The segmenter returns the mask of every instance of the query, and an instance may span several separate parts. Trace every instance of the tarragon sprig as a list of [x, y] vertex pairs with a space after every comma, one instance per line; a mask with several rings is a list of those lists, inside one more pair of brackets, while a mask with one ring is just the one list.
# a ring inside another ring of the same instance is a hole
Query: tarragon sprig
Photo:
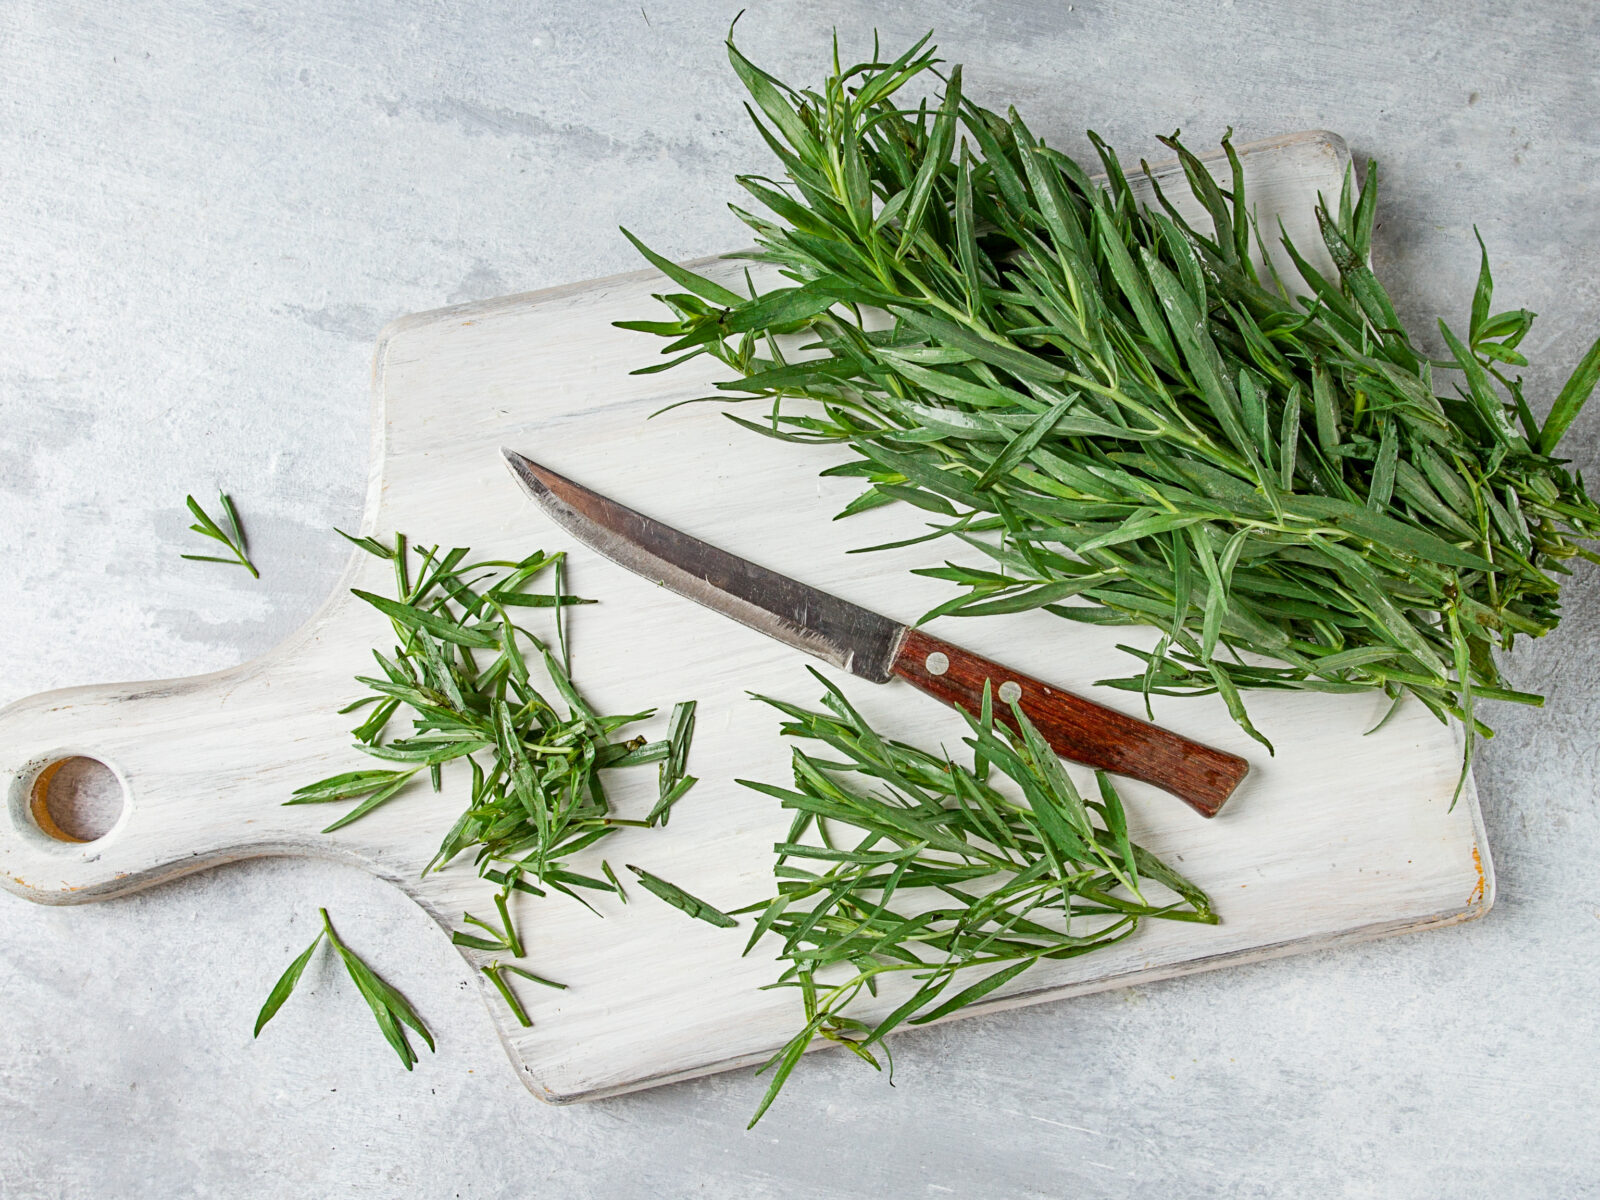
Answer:
[[219, 493], [219, 501], [227, 527], [225, 529], [206, 513], [192, 495], [186, 496], [186, 504], [196, 522], [189, 529], [222, 544], [230, 551], [231, 557], [190, 554], [180, 554], [183, 559], [240, 565], [250, 572], [253, 577], [259, 578], [259, 572], [248, 556], [243, 530], [231, 498], [226, 493]]
[[322, 926], [312, 943], [289, 966], [274, 986], [258, 1015], [253, 1035], [258, 1037], [262, 1029], [276, 1014], [293, 991], [317, 948], [325, 939], [333, 946], [349, 976], [368, 1005], [381, 1032], [408, 1071], [413, 1069], [418, 1058], [405, 1033], [406, 1025], [414, 1030], [433, 1051], [434, 1043], [431, 1033], [403, 996], [368, 967], [336, 934], [326, 909], [319, 908]]
[[[741, 779], [743, 785], [775, 798], [794, 815], [774, 867], [776, 895], [748, 911], [760, 912], [745, 953], [770, 933], [782, 942], [777, 958], [785, 966], [775, 985], [800, 991], [804, 1025], [761, 1069], [773, 1074], [750, 1124], [760, 1120], [814, 1039], [835, 1041], [877, 1070], [876, 1047], [898, 1026], [936, 1021], [986, 997], [1039, 963], [1089, 954], [1132, 936], [1145, 918], [1216, 924], [1206, 893], [1131, 839], [1122, 802], [1106, 774], [1097, 772], [1098, 796], [1084, 797], [1020, 707], [1012, 706], [1019, 734], [994, 721], [987, 688], [979, 716], [968, 715], [972, 766], [879, 735], [830, 681], [813, 671], [826, 688], [821, 712], [762, 697], [786, 716], [783, 734], [820, 743], [831, 752], [825, 759], [795, 746], [792, 788]], [[852, 1015], [864, 996], [877, 996], [880, 983], [904, 975], [914, 984], [893, 1011], [871, 1023]], [[972, 982], [947, 995], [958, 979]]]

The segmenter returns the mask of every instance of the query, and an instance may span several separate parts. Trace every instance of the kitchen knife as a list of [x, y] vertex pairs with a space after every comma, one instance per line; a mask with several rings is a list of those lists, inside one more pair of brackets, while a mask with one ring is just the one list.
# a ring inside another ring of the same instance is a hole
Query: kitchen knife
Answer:
[[897, 676], [936, 698], [977, 715], [986, 682], [994, 692], [994, 717], [1015, 729], [1009, 706], [1015, 702], [1059, 755], [1077, 762], [1141, 780], [1174, 794], [1206, 817], [1214, 816], [1249, 771], [1247, 761], [1063, 691], [927, 634], [714, 547], [594, 492], [506, 448], [501, 452], [518, 482], [559, 526], [610, 560], [666, 588], [864, 679], [882, 684]]

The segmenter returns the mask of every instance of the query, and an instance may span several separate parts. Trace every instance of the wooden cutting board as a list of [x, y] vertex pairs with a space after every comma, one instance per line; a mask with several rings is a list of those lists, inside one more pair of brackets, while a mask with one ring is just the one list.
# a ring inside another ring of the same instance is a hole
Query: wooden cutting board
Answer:
[[[570, 550], [572, 588], [603, 603], [574, 611], [571, 650], [579, 684], [607, 712], [700, 701], [690, 768], [701, 779], [664, 830], [627, 830], [605, 844], [610, 861], [639, 863], [725, 909], [770, 895], [772, 847], [788, 823], [774, 801], [735, 785], [735, 776], [786, 782], [788, 754], [775, 715], [747, 690], [812, 704], [820, 691], [799, 654], [629, 574], [572, 542], [519, 493], [497, 455], [503, 444], [716, 544], [896, 618], [910, 621], [949, 593], [906, 570], [929, 560], [928, 547], [849, 557], [843, 551], [921, 532], [918, 512], [899, 505], [832, 522], [859, 484], [817, 476], [839, 453], [780, 444], [738, 429], [712, 405], [690, 405], [649, 420], [662, 405], [706, 393], [712, 367], [630, 377], [658, 351], [654, 339], [613, 329], [613, 320], [654, 316], [662, 278], [648, 271], [407, 317], [386, 329], [376, 350], [370, 485], [363, 530], [510, 557], [541, 548]], [[489, 910], [488, 889], [466, 864], [418, 878], [464, 801], [464, 771], [449, 772], [442, 796], [421, 788], [330, 836], [317, 832], [340, 806], [281, 806], [296, 786], [371, 762], [353, 750], [339, 706], [360, 693], [351, 676], [370, 670], [369, 647], [391, 645], [388, 624], [347, 589], [389, 590], [386, 564], [356, 552], [325, 607], [288, 640], [258, 660], [202, 677], [52, 691], [0, 710], [0, 777], [8, 791], [0, 833], [0, 886], [39, 903], [103, 900], [230, 860], [269, 854], [321, 855], [352, 862], [396, 884], [447, 928], [465, 910]], [[1492, 875], [1475, 792], [1449, 806], [1460, 754], [1454, 735], [1414, 704], [1369, 737], [1382, 698], [1261, 693], [1249, 697], [1255, 720], [1279, 748], [1274, 759], [1240, 733], [1214, 698], [1157, 700], [1160, 724], [1251, 759], [1252, 774], [1218, 819], [1207, 822], [1164, 793], [1126, 783], [1135, 836], [1208, 890], [1223, 921], [1216, 928], [1156, 921], [1106, 952], [1038, 967], [968, 1013], [1017, 1005], [1478, 917], [1493, 903]], [[522, 989], [534, 1026], [522, 1029], [479, 976], [508, 1055], [534, 1094], [556, 1103], [593, 1098], [761, 1061], [800, 1025], [794, 993], [757, 990], [776, 976], [770, 944], [740, 959], [747, 928], [725, 931], [689, 919], [636, 888], [631, 906], [597, 898], [602, 920], [570, 900], [517, 897], [530, 968], [568, 983], [568, 990]], [[1099, 629], [1036, 613], [935, 624], [961, 645], [1133, 713], [1139, 699], [1091, 685], [1132, 668], [1115, 641], [1153, 642], [1147, 631]], [[1276, 212], [1302, 249], [1319, 246], [1311, 210], [1317, 192], [1335, 196], [1347, 158], [1340, 138], [1313, 132], [1246, 147], [1245, 165], [1265, 227]], [[123, 815], [104, 837], [82, 844], [50, 837], [34, 818], [40, 774], [74, 754], [105, 762], [126, 788]], [[878, 686], [841, 676], [843, 689], [886, 734], [924, 745], [958, 745], [959, 717], [899, 682]], [[618, 808], [643, 814], [654, 797], [653, 771], [615, 772]], [[696, 268], [733, 284], [744, 265], [714, 259]]]

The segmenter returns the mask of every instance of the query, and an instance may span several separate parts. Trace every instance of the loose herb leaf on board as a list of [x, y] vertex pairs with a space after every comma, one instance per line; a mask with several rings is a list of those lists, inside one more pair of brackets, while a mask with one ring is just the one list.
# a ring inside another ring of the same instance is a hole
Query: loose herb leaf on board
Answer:
[[722, 928], [729, 928], [738, 925], [737, 920], [681, 888], [639, 867], [629, 864], [627, 869], [634, 873], [644, 888], [665, 902], [692, 917]]

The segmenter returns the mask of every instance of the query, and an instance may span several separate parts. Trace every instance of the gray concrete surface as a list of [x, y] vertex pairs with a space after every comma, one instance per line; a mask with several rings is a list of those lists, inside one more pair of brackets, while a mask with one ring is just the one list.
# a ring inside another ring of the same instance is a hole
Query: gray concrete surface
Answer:
[[[55, 911], [0, 896], [0, 1194], [17, 1197], [516, 1196], [618, 1197], [1429, 1196], [1551, 1197], [1599, 1194], [1600, 820], [1596, 811], [1600, 585], [1580, 570], [1560, 635], [1516, 654], [1510, 673], [1550, 697], [1544, 712], [1502, 711], [1479, 771], [1502, 897], [1484, 922], [899, 1036], [895, 1087], [837, 1055], [813, 1058], [756, 1132], [742, 1130], [759, 1085], [741, 1073], [569, 1110], [540, 1107], [512, 1077], [460, 962], [431, 923], [397, 894], [349, 869], [277, 859], [237, 865], [117, 902]], [[328, 528], [357, 522], [365, 470], [368, 354], [379, 327], [406, 312], [632, 268], [618, 221], [680, 257], [739, 245], [732, 174], [767, 167], [720, 51], [731, 3], [453, 3], [4, 0], [0, 24], [0, 702], [69, 683], [205, 672], [266, 650], [319, 604], [345, 552]], [[885, 3], [755, 2], [739, 29], [751, 55], [795, 79], [819, 75], [833, 26], [853, 52], [876, 26], [893, 46], [932, 26], [978, 96], [1019, 104], [1036, 130], [1077, 151], [1087, 124], [1135, 155], [1174, 126], [1201, 140], [1328, 127], [1383, 163], [1386, 184], [1375, 257], [1414, 324], [1464, 318], [1476, 265], [1473, 221], [1494, 252], [1500, 300], [1544, 313], [1527, 343], [1539, 406], [1600, 326], [1600, 33], [1591, 4], [1028, 2]], [[249, 1028], [271, 980], [310, 935], [317, 903], [330, 906], [351, 942], [409, 993], [443, 1041], [405, 1076], [347, 985], [321, 967], [258, 1043]], [[265, 575], [182, 562], [185, 491], [236, 495]], [[1588, 413], [1571, 442], [1594, 471], [1600, 411]]]

